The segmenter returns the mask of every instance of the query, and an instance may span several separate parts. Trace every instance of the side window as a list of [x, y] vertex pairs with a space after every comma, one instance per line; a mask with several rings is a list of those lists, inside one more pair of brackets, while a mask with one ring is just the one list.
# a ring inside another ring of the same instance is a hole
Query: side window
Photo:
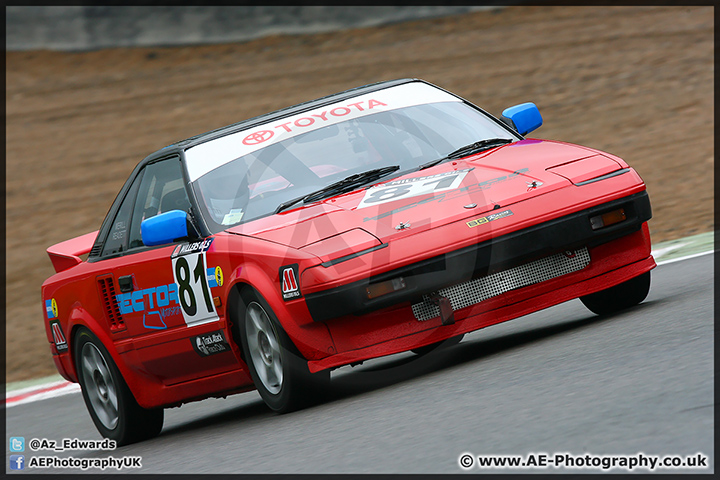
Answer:
[[142, 177], [142, 171], [135, 180], [126, 195], [116, 215], [103, 246], [101, 256], [111, 255], [122, 252], [128, 249], [128, 243], [130, 224], [130, 219], [139, 185]]
[[179, 159], [175, 158], [153, 163], [144, 168], [144, 173], [139, 188], [137, 198], [133, 210], [129, 233], [129, 248], [135, 248], [143, 245], [140, 226], [142, 221], [164, 212], [175, 210], [189, 211], [190, 205], [182, 174], [182, 169]]

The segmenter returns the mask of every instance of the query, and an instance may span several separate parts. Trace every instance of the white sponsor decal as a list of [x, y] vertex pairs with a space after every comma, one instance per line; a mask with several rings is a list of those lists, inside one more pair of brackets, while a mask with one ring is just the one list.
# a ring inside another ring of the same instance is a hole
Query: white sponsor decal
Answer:
[[428, 176], [423, 176], [396, 180], [374, 187], [367, 189], [363, 198], [358, 205], [358, 209], [370, 206], [378, 205], [389, 202], [458, 188], [461, 184], [466, 175], [472, 168], [461, 170], [456, 170]]
[[178, 287], [177, 293], [183, 316], [187, 326], [197, 325], [220, 320], [211, 295], [207, 272], [206, 251], [213, 239], [207, 239], [203, 241], [190, 244], [181, 244], [176, 247], [171, 259], [174, 280]]
[[206, 173], [235, 159], [289, 138], [317, 129], [382, 111], [388, 111], [423, 104], [443, 102], [460, 102], [460, 99], [432, 86], [422, 83], [409, 83], [355, 97], [249, 129], [225, 136], [190, 148], [185, 152], [189, 181], [194, 181]]
[[219, 330], [220, 331], [212, 332], [194, 337], [191, 340], [193, 347], [198, 354], [203, 357], [231, 350], [225, 339], [223, 332]]

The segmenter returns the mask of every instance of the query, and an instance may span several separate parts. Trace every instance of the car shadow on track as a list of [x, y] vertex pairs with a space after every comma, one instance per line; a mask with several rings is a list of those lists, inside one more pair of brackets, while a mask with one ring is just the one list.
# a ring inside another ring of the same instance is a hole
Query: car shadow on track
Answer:
[[333, 378], [330, 389], [323, 403], [338, 400], [390, 386], [443, 370], [478, 361], [490, 356], [595, 324], [613, 319], [625, 314], [648, 308], [651, 301], [628, 309], [620, 313], [604, 315], [590, 315], [586, 317], [547, 326], [538, 327], [487, 339], [466, 340], [459, 344], [446, 348], [439, 348], [425, 355], [404, 355], [400, 358], [389, 360], [377, 365], [370, 366]]
[[[400, 383], [447, 369], [478, 361], [496, 354], [534, 343], [552, 337], [616, 318], [624, 314], [650, 307], [652, 302], [646, 302], [620, 313], [600, 316], [591, 314], [586, 317], [547, 326], [531, 328], [522, 331], [495, 337], [468, 341], [446, 348], [440, 348], [422, 356], [411, 354], [400, 354], [398, 358], [389, 357], [387, 360], [355, 369], [333, 377], [329, 387], [314, 404], [304, 409], [322, 408], [322, 405], [381, 389]], [[260, 420], [277, 416], [258, 398], [240, 406], [197, 418], [174, 426], [166, 426], [161, 433], [161, 437], [209, 428], [221, 425], [225, 428], [232, 424], [241, 424], [250, 420]], [[256, 391], [243, 394], [257, 396]]]
[[[239, 406], [208, 415], [199, 416], [195, 419], [173, 426], [168, 426], [164, 427], [161, 433], [160, 437], [166, 437], [170, 435], [180, 434], [191, 431], [197, 431], [205, 428], [209, 428], [219, 425], [239, 424], [250, 419], [259, 419], [263, 417], [271, 417], [275, 415], [264, 403], [259, 395], [256, 400]], [[257, 395], [254, 391], [239, 395]]]

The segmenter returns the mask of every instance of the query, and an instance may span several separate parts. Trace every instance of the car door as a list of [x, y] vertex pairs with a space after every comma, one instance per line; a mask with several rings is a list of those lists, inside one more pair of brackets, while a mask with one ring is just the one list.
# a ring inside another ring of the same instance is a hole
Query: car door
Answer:
[[[147, 165], [140, 171], [119, 208], [104, 243], [101, 258], [103, 274], [98, 277], [98, 286], [112, 308], [107, 316], [120, 318], [127, 337], [132, 339], [132, 355], [139, 367], [157, 377], [169, 385], [223, 372], [238, 367], [221, 327], [220, 318], [210, 293], [206, 253], [212, 242], [212, 237], [196, 242], [181, 241], [166, 246], [150, 247], [143, 244], [140, 224], [143, 220], [171, 210], [189, 210], [190, 204], [179, 158], [174, 156]], [[211, 351], [206, 348], [208, 334], [213, 341]], [[108, 294], [108, 285], [113, 287], [112, 293]], [[113, 322], [109, 317], [111, 332]]]

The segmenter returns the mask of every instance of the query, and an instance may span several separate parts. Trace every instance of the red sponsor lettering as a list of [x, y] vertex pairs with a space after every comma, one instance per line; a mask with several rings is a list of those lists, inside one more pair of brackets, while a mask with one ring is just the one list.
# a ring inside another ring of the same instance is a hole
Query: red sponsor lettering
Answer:
[[[363, 102], [358, 102], [342, 106], [336, 107], [331, 110], [313, 114], [298, 119], [292, 122], [288, 122], [276, 125], [271, 128], [283, 130], [288, 133], [293, 132], [294, 127], [303, 128], [311, 127], [319, 121], [328, 122], [328, 114], [335, 117], [341, 117], [352, 113], [352, 107], [362, 112], [380, 106], [387, 106], [387, 104], [371, 98], [367, 103], [367, 107], [363, 107]], [[269, 130], [263, 130], [248, 134], [242, 142], [246, 145], [256, 145], [265, 142], [274, 136], [273, 131]]]
[[[330, 111], [331, 114], [335, 116], [343, 116], [348, 114], [352, 112], [351, 111], [350, 109], [346, 107], [337, 107]], [[343, 111], [345, 113], [335, 113], [339, 111]]]
[[282, 124], [275, 127], [276, 128], [284, 128], [287, 132], [291, 132], [293, 130], [287, 125], [290, 125], [291, 122], [287, 122], [287, 123]]
[[295, 121], [294, 124], [299, 127], [306, 127], [311, 125], [315, 123], [315, 120], [309, 117], [304, 117]]

